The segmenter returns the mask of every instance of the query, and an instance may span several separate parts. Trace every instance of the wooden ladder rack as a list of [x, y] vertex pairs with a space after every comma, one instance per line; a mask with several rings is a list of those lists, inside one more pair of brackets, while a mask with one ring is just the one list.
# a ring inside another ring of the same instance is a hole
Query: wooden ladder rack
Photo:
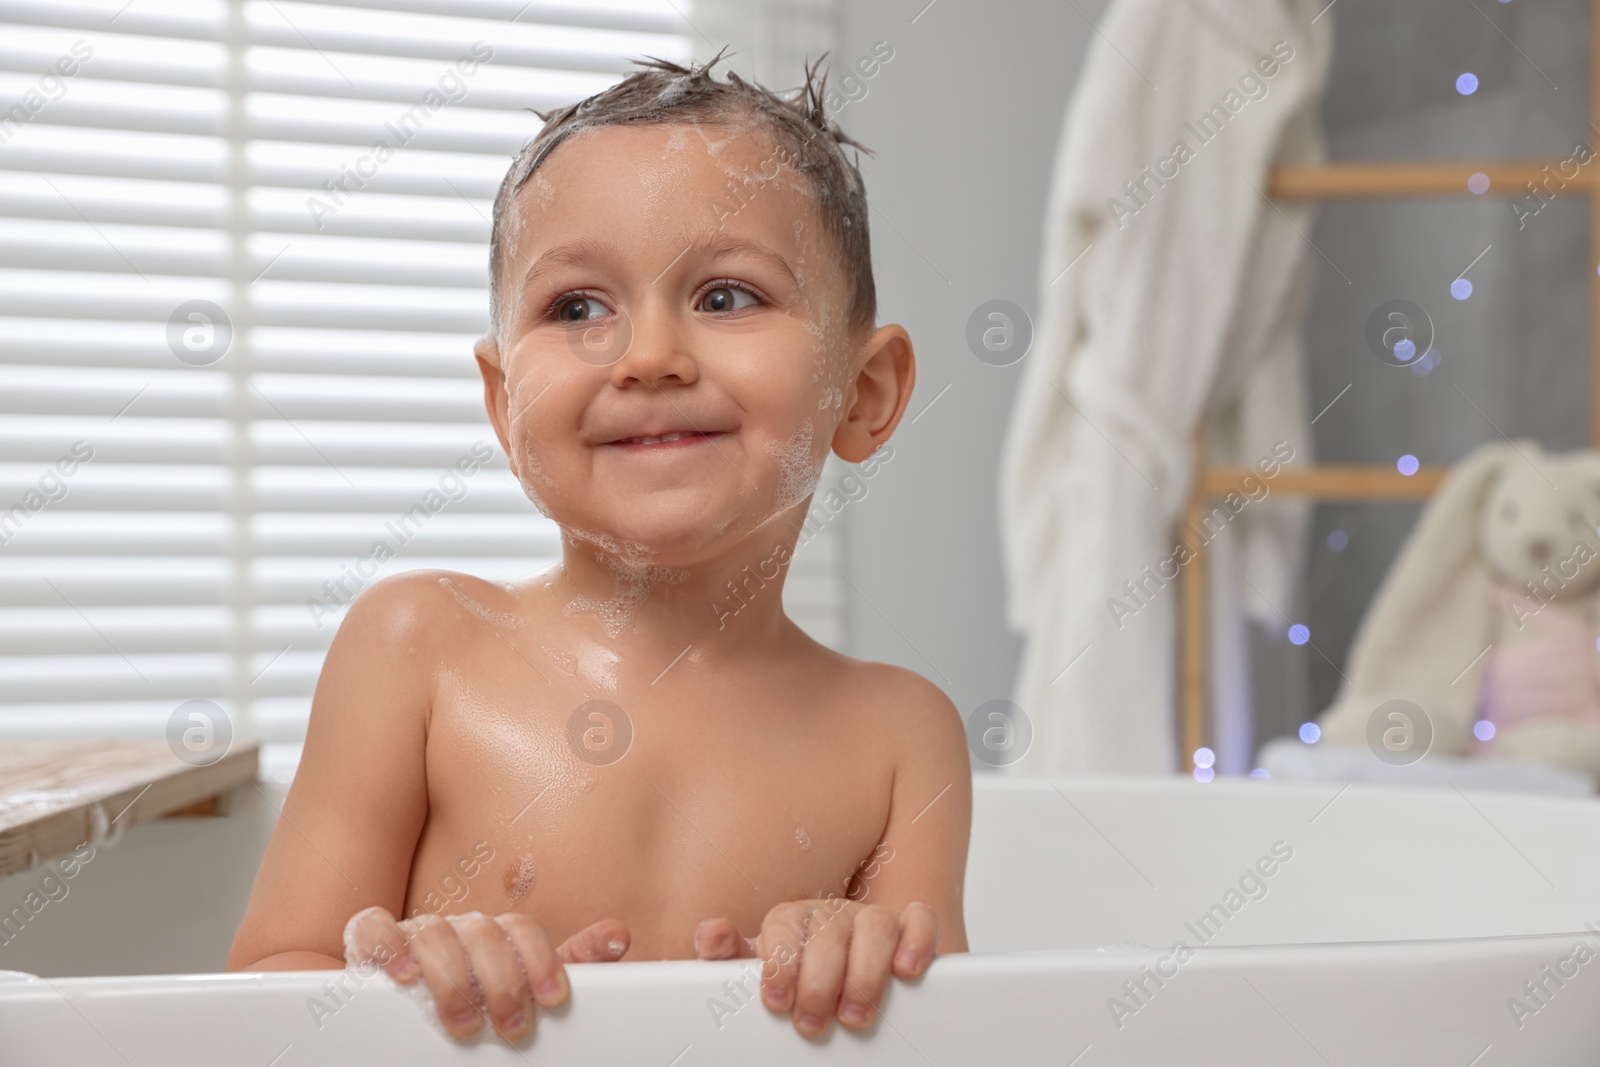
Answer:
[[[1469, 176], [1481, 173], [1489, 178], [1490, 190], [1517, 189], [1546, 178], [1545, 162], [1505, 161], [1497, 162], [1352, 163], [1276, 168], [1269, 185], [1269, 196], [1280, 199], [1337, 199], [1474, 196], [1467, 186]], [[1206, 645], [1207, 581], [1203, 548], [1195, 533], [1209, 504], [1236, 487], [1248, 468], [1207, 464], [1203, 433], [1197, 430], [1193, 437], [1195, 480], [1179, 524], [1185, 543], [1197, 554], [1195, 564], [1182, 570], [1179, 628], [1179, 734], [1185, 768], [1192, 771], [1194, 753], [1208, 742]], [[1448, 473], [1444, 467], [1423, 467], [1408, 477], [1389, 466], [1317, 465], [1285, 468], [1273, 479], [1275, 492], [1321, 500], [1414, 500], [1429, 497]], [[1590, 353], [1591, 437], [1600, 448], [1600, 311], [1600, 272], [1590, 271]], [[1600, 0], [1591, 0], [1590, 128], [1600, 121]], [[1562, 193], [1593, 197], [1600, 186], [1592, 167], [1566, 178]], [[1590, 267], [1600, 267], [1600, 204], [1591, 198], [1589, 221]]]

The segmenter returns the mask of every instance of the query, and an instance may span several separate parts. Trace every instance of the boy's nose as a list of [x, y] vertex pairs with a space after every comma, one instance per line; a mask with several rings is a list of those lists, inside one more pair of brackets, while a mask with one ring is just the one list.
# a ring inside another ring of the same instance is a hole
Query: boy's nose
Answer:
[[669, 313], [652, 311], [630, 316], [622, 311], [611, 318], [621, 320], [613, 328], [615, 336], [613, 342], [614, 362], [610, 363], [613, 386], [624, 387], [631, 381], [652, 385], [669, 378], [685, 385], [698, 379], [698, 369], [679, 321]]

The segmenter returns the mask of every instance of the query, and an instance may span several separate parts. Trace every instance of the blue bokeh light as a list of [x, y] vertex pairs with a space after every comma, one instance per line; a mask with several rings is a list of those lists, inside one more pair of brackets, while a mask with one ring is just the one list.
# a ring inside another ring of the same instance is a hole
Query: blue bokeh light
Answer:
[[1476, 738], [1481, 741], [1490, 741], [1495, 735], [1496, 729], [1493, 723], [1486, 720], [1479, 720], [1474, 724], [1473, 731]]
[[1341, 552], [1349, 545], [1349, 536], [1344, 530], [1334, 530], [1328, 534], [1326, 541], [1328, 548], [1334, 552]]
[[1249, 778], [1270, 779], [1272, 775], [1264, 768], [1258, 767], [1249, 772]]
[[1299, 727], [1298, 734], [1299, 738], [1304, 742], [1308, 744], [1314, 744], [1321, 738], [1321, 732], [1320, 728], [1317, 724], [1310, 722], [1306, 722]]
[[1451, 283], [1450, 290], [1452, 297], [1459, 301], [1464, 301], [1470, 297], [1473, 291], [1473, 284], [1466, 278], [1457, 278]]
[[1309, 639], [1309, 630], [1305, 625], [1296, 623], [1287, 630], [1287, 635], [1290, 642], [1296, 645], [1304, 645]]
[[1213, 769], [1209, 767], [1196, 767], [1193, 772], [1193, 775], [1196, 780], [1202, 782], [1209, 782], [1213, 780], [1215, 773]]
[[1476, 75], [1470, 72], [1464, 72], [1456, 78], [1455, 87], [1461, 95], [1471, 95], [1476, 91], [1479, 85], [1479, 81]]
[[1405, 454], [1398, 459], [1396, 465], [1397, 470], [1403, 475], [1408, 477], [1413, 475], [1420, 469], [1420, 463], [1415, 455]]
[[1469, 191], [1476, 195], [1482, 195], [1488, 191], [1491, 183], [1489, 178], [1484, 172], [1476, 172], [1468, 177], [1467, 186]]
[[1205, 768], [1210, 768], [1214, 766], [1215, 760], [1215, 754], [1213, 750], [1208, 747], [1202, 747], [1195, 750], [1193, 761], [1196, 767]]

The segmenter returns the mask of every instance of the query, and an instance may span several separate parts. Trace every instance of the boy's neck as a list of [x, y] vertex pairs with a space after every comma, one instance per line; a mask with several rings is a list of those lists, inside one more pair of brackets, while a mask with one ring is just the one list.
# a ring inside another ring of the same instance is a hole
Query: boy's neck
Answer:
[[792, 625], [783, 611], [782, 594], [801, 526], [797, 516], [804, 516], [806, 502], [762, 524], [721, 555], [683, 567], [669, 567], [647, 562], [637, 556], [614, 552], [563, 530], [561, 571], [566, 593], [573, 598], [567, 610], [597, 615], [619, 641], [664, 652], [675, 654], [691, 645], [701, 648], [749, 651], [775, 642]]

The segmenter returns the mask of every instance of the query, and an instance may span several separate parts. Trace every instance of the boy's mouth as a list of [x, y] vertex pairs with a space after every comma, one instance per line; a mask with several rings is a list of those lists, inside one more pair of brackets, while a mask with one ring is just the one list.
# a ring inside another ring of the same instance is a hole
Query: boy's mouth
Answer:
[[724, 431], [703, 432], [691, 429], [666, 431], [660, 434], [636, 436], [614, 440], [606, 444], [630, 450], [648, 450], [668, 449], [696, 445], [724, 435]]

